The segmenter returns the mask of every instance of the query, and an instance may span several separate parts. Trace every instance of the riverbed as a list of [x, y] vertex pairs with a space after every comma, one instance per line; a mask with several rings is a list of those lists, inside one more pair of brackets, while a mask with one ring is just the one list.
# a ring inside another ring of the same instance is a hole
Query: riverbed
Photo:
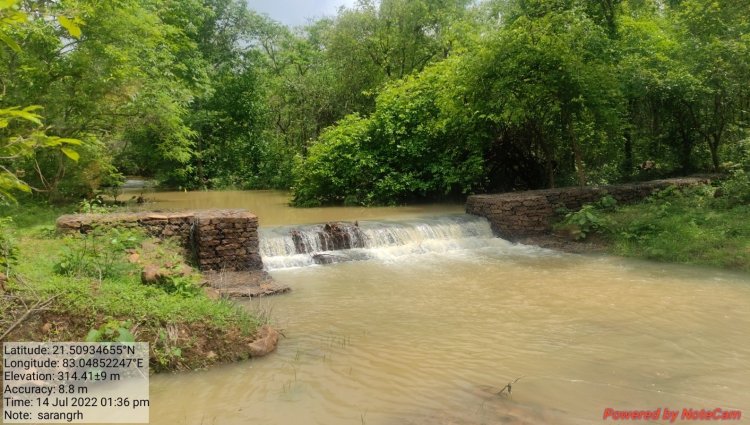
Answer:
[[[151, 377], [151, 423], [156, 424], [570, 424], [601, 423], [604, 409], [632, 410], [721, 408], [750, 414], [750, 307], [750, 276], [716, 269], [671, 265], [602, 256], [566, 254], [493, 238], [486, 223], [460, 216], [460, 205], [441, 205], [376, 209], [340, 208], [301, 210], [286, 207], [286, 194], [277, 192], [201, 193], [179, 197], [177, 193], [164, 195], [163, 208], [245, 207], [260, 216], [262, 240], [285, 234], [276, 227], [339, 220], [357, 220], [369, 236], [368, 246], [347, 254], [347, 261], [323, 266], [304, 261], [269, 261], [274, 279], [293, 288], [291, 294], [244, 302], [248, 309], [269, 314], [285, 336], [274, 355], [197, 372]], [[509, 394], [501, 388], [520, 377]], [[283, 252], [268, 250], [266, 256], [283, 257]]]

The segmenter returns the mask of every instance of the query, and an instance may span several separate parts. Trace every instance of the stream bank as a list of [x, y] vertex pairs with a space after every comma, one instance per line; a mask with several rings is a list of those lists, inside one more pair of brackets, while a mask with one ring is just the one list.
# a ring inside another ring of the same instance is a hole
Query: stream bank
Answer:
[[[276, 348], [279, 333], [267, 327], [269, 311], [238, 305], [206, 287], [204, 283], [233, 272], [218, 271], [204, 275], [188, 265], [178, 239], [155, 239], [137, 229], [119, 228], [94, 230], [88, 234], [78, 232], [62, 235], [55, 231], [54, 218], [68, 208], [52, 208], [45, 206], [25, 205], [3, 211], [15, 219], [10, 226], [0, 226], [3, 244], [13, 252], [0, 289], [0, 334], [8, 332], [2, 341], [83, 341], [93, 332], [102, 340], [132, 339], [149, 342], [151, 347], [150, 363], [153, 371], [192, 370], [267, 354]], [[261, 270], [255, 270], [252, 278], [261, 292], [245, 295], [260, 295], [268, 291], [268, 276]], [[236, 271], [231, 281], [248, 278], [244, 273]]]

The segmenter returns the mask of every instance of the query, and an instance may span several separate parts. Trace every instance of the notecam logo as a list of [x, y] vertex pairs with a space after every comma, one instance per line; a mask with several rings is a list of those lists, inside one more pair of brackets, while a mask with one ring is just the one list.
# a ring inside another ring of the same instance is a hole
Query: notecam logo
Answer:
[[603, 414], [603, 420], [622, 421], [620, 420], [635, 421], [639, 420], [648, 421], [664, 421], [672, 423], [677, 420], [684, 421], [704, 421], [708, 420], [721, 421], [739, 421], [742, 417], [742, 412], [738, 410], [725, 410], [719, 407], [712, 409], [700, 409], [686, 408], [678, 409], [660, 408], [653, 410], [617, 410], [613, 408], [605, 408]]

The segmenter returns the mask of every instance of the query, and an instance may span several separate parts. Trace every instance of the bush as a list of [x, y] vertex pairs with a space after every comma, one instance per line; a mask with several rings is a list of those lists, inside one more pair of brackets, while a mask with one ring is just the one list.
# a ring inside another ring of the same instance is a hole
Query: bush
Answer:
[[61, 258], [54, 267], [56, 273], [67, 276], [84, 277], [93, 277], [99, 280], [121, 276], [127, 272], [133, 270], [133, 266], [126, 261], [125, 254], [126, 250], [135, 248], [145, 237], [142, 233], [128, 229], [104, 229], [98, 228], [85, 235], [67, 237], [65, 241], [66, 249], [63, 253]]
[[[746, 218], [750, 208], [747, 204], [729, 207], [725, 197], [714, 198], [715, 188], [707, 185], [677, 189], [673, 186], [655, 193], [644, 202], [618, 208], [615, 212], [606, 216], [613, 221], [606, 236], [612, 243], [612, 252], [616, 254], [664, 261], [694, 264], [704, 264], [744, 270], [750, 270], [750, 227]], [[744, 184], [733, 179], [722, 183], [722, 187], [734, 185], [741, 188]]]
[[573, 212], [568, 212], [561, 224], [556, 227], [559, 229], [565, 229], [576, 240], [583, 240], [593, 232], [608, 231], [613, 222], [605, 216], [602, 212], [614, 210], [617, 202], [613, 197], [608, 195], [603, 197], [597, 202], [583, 205], [580, 210]]
[[126, 180], [125, 176], [117, 170], [114, 166], [110, 166], [102, 178], [100, 187], [102, 191], [113, 198], [116, 203], [117, 197], [122, 194], [122, 188]]
[[[43, 188], [48, 199], [55, 202], [77, 200], [86, 197], [93, 197], [100, 191], [105, 184], [112, 184], [118, 177], [118, 172], [112, 164], [111, 151], [106, 147], [104, 142], [96, 138], [88, 137], [82, 145], [76, 146], [76, 150], [80, 157], [77, 161], [60, 161], [60, 152], [48, 150], [37, 153], [32, 159], [28, 159], [20, 166], [28, 177], [28, 181], [33, 187]], [[43, 178], [39, 175], [37, 168], [44, 171]]]
[[723, 181], [717, 190], [716, 195], [716, 205], [721, 207], [730, 208], [742, 205], [746, 205], [750, 203], [750, 175], [742, 169], [736, 169], [731, 172], [731, 176], [727, 179]]
[[298, 206], [312, 206], [335, 203], [362, 204], [395, 204], [415, 200], [454, 197], [468, 193], [483, 185], [486, 173], [483, 155], [485, 139], [473, 130], [472, 116], [455, 92], [456, 64], [451, 59], [430, 67], [421, 73], [392, 84], [381, 92], [377, 98], [375, 111], [367, 118], [352, 114], [325, 130], [311, 147], [306, 158], [298, 158], [295, 169], [294, 204]]
[[111, 206], [107, 206], [104, 202], [101, 197], [97, 197], [92, 199], [83, 199], [78, 203], [77, 212], [83, 214], [102, 214], [111, 213], [116, 207]]
[[741, 168], [746, 171], [750, 171], [750, 138], [746, 138], [733, 143], [724, 144], [723, 149], [722, 158], [731, 158], [731, 161], [726, 162], [721, 165], [721, 168], [725, 170], [731, 170]]
[[193, 276], [184, 276], [177, 275], [173, 276], [169, 276], [166, 280], [162, 287], [166, 292], [185, 297], [194, 297], [201, 293], [201, 288], [197, 279]]
[[366, 187], [372, 183], [373, 159], [363, 148], [363, 144], [369, 136], [371, 121], [355, 114], [347, 116], [336, 125], [325, 130], [317, 141], [309, 150], [307, 159], [297, 158], [295, 166], [296, 182], [294, 188], [294, 197], [292, 202], [297, 206], [311, 207], [323, 204], [340, 203], [347, 199], [351, 203], [367, 203]]
[[132, 324], [126, 321], [109, 320], [97, 329], [91, 329], [85, 339], [86, 342], [135, 342], [135, 337], [130, 331]]
[[139, 263], [145, 264], [141, 276], [141, 283], [154, 286], [167, 293], [190, 298], [202, 293], [200, 274], [187, 264], [182, 254], [182, 249], [176, 239], [152, 239], [142, 244], [139, 253]]

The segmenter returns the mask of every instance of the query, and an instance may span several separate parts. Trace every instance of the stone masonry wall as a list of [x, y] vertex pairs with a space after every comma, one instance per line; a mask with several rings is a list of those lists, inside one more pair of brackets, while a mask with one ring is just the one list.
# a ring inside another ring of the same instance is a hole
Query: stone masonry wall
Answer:
[[564, 207], [571, 210], [578, 210], [584, 204], [596, 201], [608, 194], [621, 203], [631, 203], [644, 199], [657, 190], [673, 185], [680, 187], [708, 183], [710, 178], [692, 177], [660, 180], [638, 183], [592, 187], [574, 187], [470, 196], [467, 200], [466, 213], [485, 217], [490, 221], [493, 231], [497, 236], [512, 240], [517, 238], [548, 233], [551, 229], [552, 222], [558, 208]]
[[205, 211], [197, 212], [195, 216], [194, 245], [197, 251], [198, 262], [201, 269], [238, 271], [243, 270], [260, 270], [264, 267], [259, 252], [258, 229], [258, 220], [256, 216], [248, 212], [240, 210], [226, 210], [222, 211]]
[[258, 220], [255, 215], [244, 210], [204, 210], [200, 211], [165, 213], [157, 212], [64, 215], [57, 219], [57, 230], [64, 233], [87, 233], [97, 226], [112, 227], [141, 227], [152, 236], [161, 238], [176, 237], [182, 245], [192, 251], [201, 270], [220, 270], [233, 271], [260, 270], [264, 267], [259, 253], [258, 232]]

